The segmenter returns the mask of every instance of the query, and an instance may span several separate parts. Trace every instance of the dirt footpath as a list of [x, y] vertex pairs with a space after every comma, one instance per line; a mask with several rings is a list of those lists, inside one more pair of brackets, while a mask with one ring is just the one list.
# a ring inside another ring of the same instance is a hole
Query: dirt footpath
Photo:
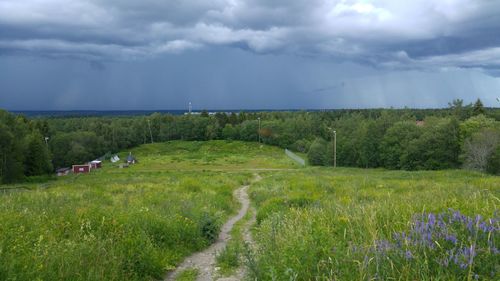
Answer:
[[[250, 185], [245, 185], [234, 191], [233, 196], [240, 202], [241, 207], [237, 215], [232, 217], [223, 225], [217, 241], [204, 251], [195, 253], [184, 260], [175, 270], [168, 273], [165, 279], [167, 281], [173, 281], [182, 272], [187, 269], [194, 268], [198, 269], [197, 281], [211, 281], [214, 279], [215, 275], [216, 254], [224, 249], [231, 237], [230, 233], [235, 224], [245, 216], [249, 210], [250, 202], [247, 191]], [[255, 212], [252, 212], [252, 219], [245, 226], [243, 235], [245, 242], [250, 243], [252, 241], [250, 236], [249, 229], [255, 218]], [[241, 280], [244, 275], [244, 271], [241, 267], [237, 272], [236, 276], [224, 278], [220, 278], [219, 280]], [[256, 175], [254, 182], [261, 179], [260, 175]]]

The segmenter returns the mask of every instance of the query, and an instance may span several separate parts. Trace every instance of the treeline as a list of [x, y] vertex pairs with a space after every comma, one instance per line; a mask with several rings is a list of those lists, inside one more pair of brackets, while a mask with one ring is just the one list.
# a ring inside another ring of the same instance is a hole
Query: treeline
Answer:
[[36, 120], [35, 121], [29, 120], [22, 116], [16, 116], [0, 110], [0, 183], [11, 182], [22, 180], [27, 176], [38, 176], [47, 174], [52, 172], [53, 168], [50, 153], [46, 142], [42, 133], [43, 129], [43, 122]]
[[[484, 108], [479, 100], [473, 105], [464, 105], [462, 100], [454, 100], [447, 109], [390, 109], [336, 110], [317, 112], [259, 112], [232, 114], [218, 113], [211, 116], [207, 113], [177, 116], [157, 113], [148, 116], [52, 118], [35, 118], [31, 120], [3, 112], [0, 127], [0, 134], [4, 134], [4, 127], [13, 135], [12, 139], [25, 141], [8, 142], [10, 146], [21, 146], [25, 149], [6, 149], [2, 142], [2, 151], [9, 151], [13, 154], [29, 155], [38, 153], [36, 158], [44, 159], [43, 169], [32, 169], [28, 159], [33, 156], [20, 157], [17, 166], [9, 166], [9, 172], [2, 168], [2, 175], [11, 174], [10, 170], [17, 170], [14, 174], [2, 177], [2, 181], [6, 182], [48, 171], [55, 167], [63, 167], [92, 160], [109, 152], [115, 152], [146, 143], [174, 140], [207, 140], [218, 139], [252, 141], [260, 140], [264, 143], [307, 153], [311, 165], [333, 165], [333, 130], [337, 133], [337, 166], [347, 166], [414, 170], [429, 169], [442, 169], [464, 167], [495, 173], [499, 172], [500, 110]], [[30, 139], [33, 143], [31, 153], [26, 151]], [[48, 137], [49, 152], [44, 143], [44, 137]], [[52, 164], [41, 156], [50, 156]], [[17, 123], [23, 124], [27, 129], [21, 129]]]

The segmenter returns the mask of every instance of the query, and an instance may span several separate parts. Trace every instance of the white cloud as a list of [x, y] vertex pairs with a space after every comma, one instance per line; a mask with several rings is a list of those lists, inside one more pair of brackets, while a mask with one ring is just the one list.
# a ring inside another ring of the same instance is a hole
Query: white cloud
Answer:
[[155, 53], [177, 53], [190, 49], [196, 49], [201, 47], [201, 45], [197, 43], [194, 43], [189, 41], [181, 40], [172, 40], [174, 41], [167, 42], [167, 43], [156, 47], [155, 49]]
[[248, 44], [248, 46], [256, 51], [264, 51], [276, 48], [282, 47], [284, 41], [286, 40], [287, 30], [284, 28], [273, 27], [268, 30], [263, 30], [241, 29], [234, 30], [226, 26], [220, 25], [208, 25], [204, 23], [200, 23], [190, 30], [186, 37], [205, 43], [221, 45], [226, 44], [230, 44], [244, 42]]
[[[419, 67], [427, 64], [462, 67], [498, 67], [498, 50], [500, 39], [493, 38], [492, 31], [500, 29], [500, 1], [458, 0], [417, 0], [411, 1], [389, 0], [229, 0], [202, 1], [112, 0], [106, 1], [94, 0], [0, 0], [0, 51], [30, 51], [53, 55], [71, 55], [85, 57], [109, 57], [115, 59], [137, 58], [166, 53], [175, 53], [201, 48], [207, 45], [223, 45], [244, 44], [255, 52], [284, 52], [332, 57], [349, 60], [366, 61], [376, 65], [392, 67]], [[459, 40], [460, 44], [455, 44], [453, 40]]]
[[500, 68], [500, 47], [491, 48], [478, 50], [457, 54], [452, 54], [437, 56], [432, 56], [421, 59], [415, 60], [416, 63], [426, 65], [430, 65], [442, 67], [451, 67], [456, 66], [471, 67], [475, 67], [479, 68], [484, 67], [496, 67]]

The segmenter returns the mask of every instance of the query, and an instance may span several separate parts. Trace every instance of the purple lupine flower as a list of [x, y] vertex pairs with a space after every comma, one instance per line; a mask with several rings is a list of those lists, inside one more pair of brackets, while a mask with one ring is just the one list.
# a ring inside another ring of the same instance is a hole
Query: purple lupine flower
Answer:
[[488, 232], [489, 232], [489, 227], [486, 222], [482, 222], [480, 223], [479, 224], [479, 230], [480, 230], [485, 233]]
[[491, 252], [495, 255], [500, 254], [500, 252], [496, 247], [492, 247], [491, 250]]
[[473, 261], [476, 256], [476, 246], [477, 245], [473, 244], [469, 247], [471, 248], [467, 248], [466, 252], [468, 256], [469, 261], [469, 265], [472, 265]]
[[376, 246], [377, 251], [381, 252], [385, 252], [391, 249], [392, 246], [390, 242], [386, 240], [380, 240], [378, 241], [377, 241], [375, 246]]
[[428, 227], [432, 228], [436, 222], [436, 218], [434, 214], [432, 213], [431, 212], [428, 216]]
[[406, 250], [405, 254], [405, 258], [408, 260], [409, 260], [413, 259], [413, 255], [411, 251], [410, 250]]
[[446, 240], [453, 243], [453, 244], [457, 244], [457, 239], [455, 235], [451, 234], [447, 234], [445, 238], [445, 240]]
[[[500, 225], [496, 215], [492, 218], [486, 219], [479, 215], [469, 217], [453, 209], [450, 209], [446, 212], [436, 214], [430, 213], [423, 213], [414, 215], [412, 222], [408, 231], [396, 232], [392, 234], [392, 242], [387, 240], [377, 240], [371, 248], [367, 255], [365, 255], [365, 260], [370, 254], [375, 254], [380, 257], [394, 254], [409, 261], [416, 261], [414, 257], [423, 251], [426, 256], [431, 257], [437, 257], [434, 261], [439, 265], [446, 268], [451, 266], [465, 270], [468, 268], [473, 269], [475, 259], [479, 262], [476, 257], [480, 256], [484, 253], [488, 253], [487, 258], [500, 254], [499, 250], [495, 244], [497, 240], [500, 229]], [[476, 274], [472, 276], [476, 279]], [[472, 240], [474, 243], [470, 244]]]
[[477, 224], [481, 221], [482, 217], [479, 213], [478, 216], [477, 214], [475, 220], [476, 218], [476, 224]]

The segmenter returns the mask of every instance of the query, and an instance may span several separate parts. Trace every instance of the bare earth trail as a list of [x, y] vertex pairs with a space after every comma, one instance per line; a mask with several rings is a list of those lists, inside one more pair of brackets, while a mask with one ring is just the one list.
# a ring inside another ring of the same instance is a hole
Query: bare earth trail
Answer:
[[[252, 207], [251, 212], [251, 217], [244, 226], [243, 230], [243, 241], [252, 248], [253, 248], [254, 244], [253, 238], [252, 238], [250, 229], [252, 225], [254, 225], [256, 221], [256, 211]], [[243, 280], [246, 274], [246, 269], [244, 265], [241, 265], [234, 273], [233, 275], [226, 277], [218, 278], [217, 281], [234, 281]]]
[[[249, 210], [250, 202], [247, 191], [250, 185], [250, 184], [243, 186], [234, 191], [233, 196], [240, 202], [241, 207], [238, 213], [232, 217], [223, 225], [217, 241], [204, 251], [195, 253], [184, 260], [175, 270], [168, 273], [165, 279], [167, 281], [174, 281], [178, 275], [187, 269], [195, 268], [198, 269], [198, 275], [196, 280], [201, 281], [213, 281], [215, 274], [216, 254], [224, 249], [231, 237], [230, 233], [235, 224], [245, 216]], [[249, 231], [250, 223], [255, 220], [255, 212], [253, 212], [252, 219], [245, 225], [245, 229], [243, 235], [245, 241], [252, 243]], [[218, 280], [241, 280], [244, 274], [244, 270], [240, 268], [236, 274], [237, 277], [222, 278]], [[261, 176], [257, 175], [253, 181], [254, 182], [261, 180]]]

